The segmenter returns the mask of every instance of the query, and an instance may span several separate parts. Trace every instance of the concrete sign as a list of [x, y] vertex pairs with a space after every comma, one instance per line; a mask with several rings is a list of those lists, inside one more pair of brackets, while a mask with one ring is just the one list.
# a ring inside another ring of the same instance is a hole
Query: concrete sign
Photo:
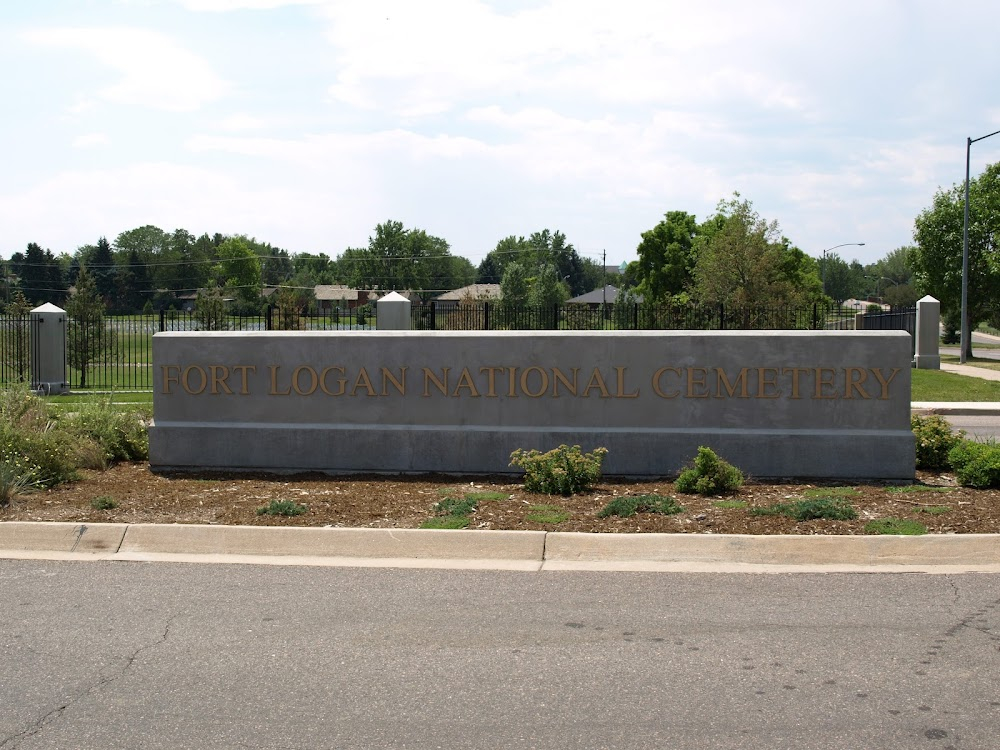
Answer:
[[783, 477], [913, 479], [914, 441], [910, 426], [910, 337], [906, 332], [662, 332], [374, 332], [163, 332], [154, 336], [154, 424], [150, 431], [150, 464], [155, 468], [267, 469], [284, 471], [510, 473], [509, 454], [516, 448], [548, 450], [562, 443], [609, 449], [603, 470], [608, 475], [672, 476], [705, 444], [752, 476]]

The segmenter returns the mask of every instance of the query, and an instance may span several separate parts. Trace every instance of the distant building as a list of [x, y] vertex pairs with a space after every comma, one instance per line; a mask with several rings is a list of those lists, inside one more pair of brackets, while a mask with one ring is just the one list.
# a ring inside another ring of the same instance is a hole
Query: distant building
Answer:
[[[596, 308], [604, 304], [613, 304], [617, 301], [619, 292], [617, 287], [610, 285], [603, 287], [568, 300], [566, 305], [585, 305], [592, 308]], [[634, 299], [638, 302], [642, 302], [641, 296], [636, 295]]]
[[439, 295], [432, 300], [438, 308], [456, 307], [461, 301], [498, 301], [501, 297], [500, 284], [474, 284]]

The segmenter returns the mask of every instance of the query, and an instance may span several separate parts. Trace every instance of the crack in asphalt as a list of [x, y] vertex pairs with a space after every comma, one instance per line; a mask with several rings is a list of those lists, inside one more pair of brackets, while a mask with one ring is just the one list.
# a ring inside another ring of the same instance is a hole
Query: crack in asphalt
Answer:
[[151, 643], [140, 646], [125, 658], [124, 663], [117, 673], [110, 676], [104, 676], [105, 668], [99, 670], [100, 678], [61, 705], [56, 707], [40, 717], [25, 729], [0, 741], [0, 750], [13, 750], [21, 741], [34, 736], [61, 716], [68, 709], [97, 690], [116, 681], [126, 675], [139, 655], [166, 642], [169, 636], [171, 627], [176, 617], [171, 617], [165, 624], [163, 631], [159, 638]]

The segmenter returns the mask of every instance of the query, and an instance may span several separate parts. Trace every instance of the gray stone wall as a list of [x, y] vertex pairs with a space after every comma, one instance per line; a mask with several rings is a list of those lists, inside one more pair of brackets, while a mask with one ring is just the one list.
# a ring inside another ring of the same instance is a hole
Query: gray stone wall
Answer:
[[637, 476], [672, 476], [705, 444], [756, 477], [787, 477], [911, 479], [914, 473], [914, 445], [910, 426], [910, 339], [906, 332], [341, 332], [161, 333], [154, 337], [154, 424], [150, 432], [150, 459], [153, 467], [257, 468], [282, 471], [510, 473], [509, 454], [516, 448], [548, 450], [562, 443], [608, 448], [605, 474]]

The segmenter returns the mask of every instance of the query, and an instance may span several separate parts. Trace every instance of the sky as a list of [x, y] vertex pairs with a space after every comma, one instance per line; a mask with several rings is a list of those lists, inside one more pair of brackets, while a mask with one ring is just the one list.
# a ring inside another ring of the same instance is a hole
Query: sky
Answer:
[[[366, 244], [376, 225], [391, 219], [447, 240], [453, 253], [477, 263], [503, 238], [547, 229], [563, 232], [581, 255], [611, 265], [634, 259], [642, 235], [669, 211], [684, 210], [703, 220], [736, 191], [805, 253], [818, 258], [826, 250], [867, 264], [912, 241], [913, 222], [938, 191], [963, 182], [967, 141], [1000, 130], [1000, 4], [992, 0], [843, 0], [832, 4], [783, 0], [615, 0], [34, 0], [0, 5], [0, 256], [7, 257], [34, 241], [58, 254], [146, 224], [200, 233], [244, 234], [290, 251], [335, 255]], [[999, 135], [971, 145], [972, 177], [1000, 158]]]

